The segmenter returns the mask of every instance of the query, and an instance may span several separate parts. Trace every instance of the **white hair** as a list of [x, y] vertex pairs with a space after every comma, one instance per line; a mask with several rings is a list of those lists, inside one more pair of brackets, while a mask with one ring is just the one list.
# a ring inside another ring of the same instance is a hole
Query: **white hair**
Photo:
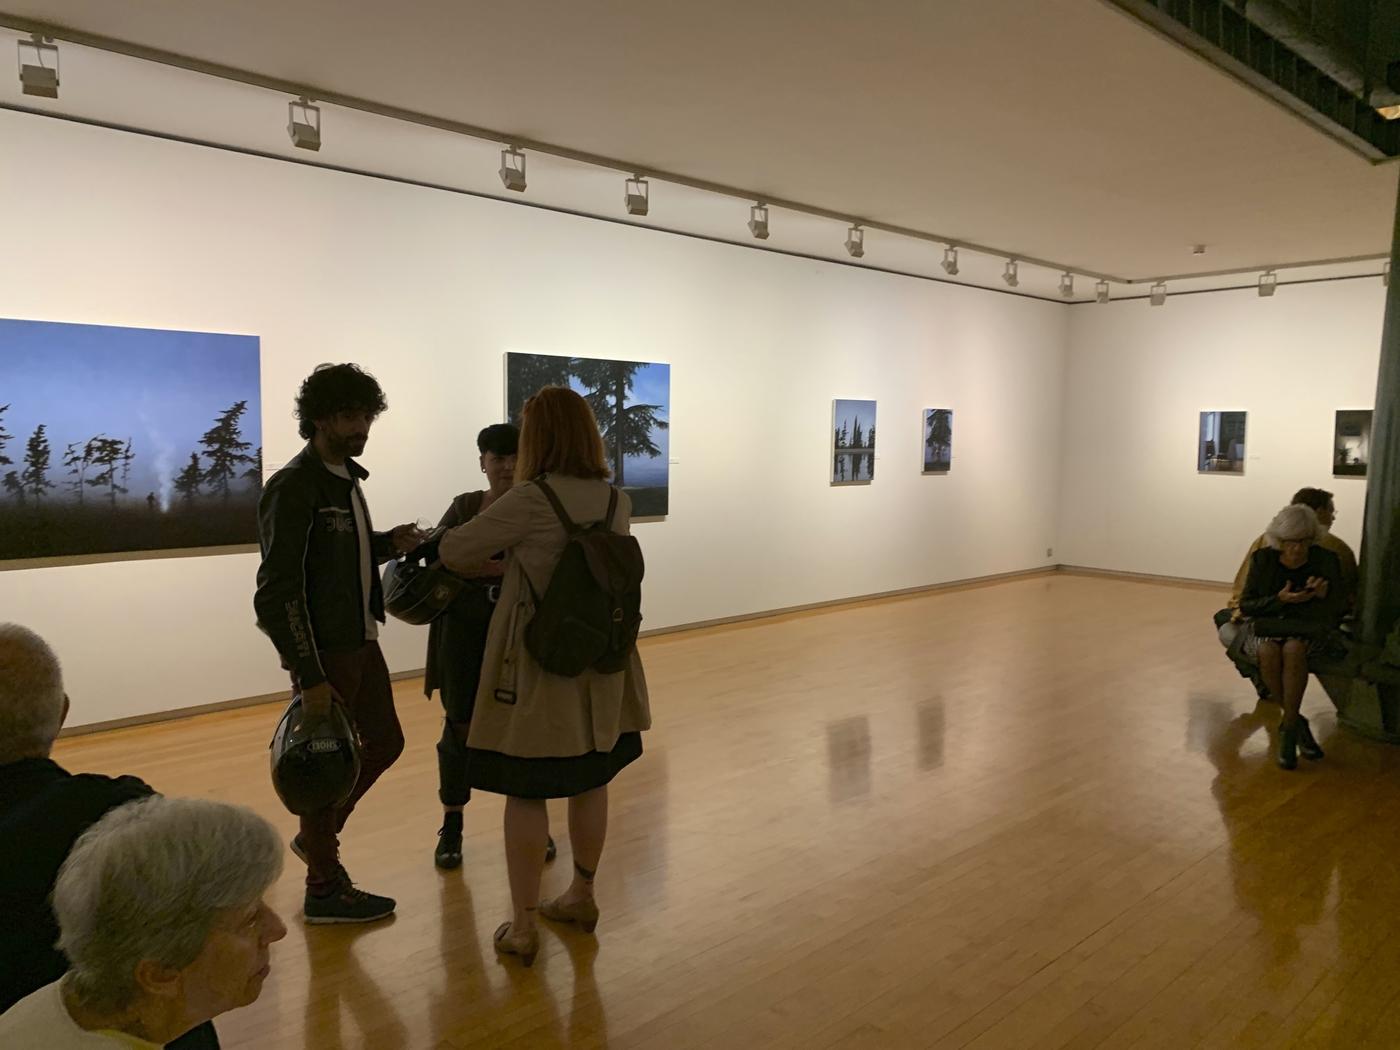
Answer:
[[28, 758], [48, 757], [63, 720], [65, 695], [60, 664], [52, 649], [43, 639], [29, 629], [14, 623], [2, 623], [0, 627], [0, 765]]
[[1292, 504], [1283, 508], [1274, 518], [1266, 529], [1266, 537], [1271, 547], [1278, 549], [1285, 542], [1315, 542], [1325, 533], [1314, 510], [1304, 504]]
[[280, 874], [283, 859], [280, 840], [270, 824], [248, 808], [207, 800], [153, 796], [125, 804], [108, 812], [79, 838], [59, 872], [52, 904], [60, 931], [58, 946], [70, 959], [70, 982], [79, 1001], [94, 1009], [114, 1011], [129, 1007], [139, 991], [135, 969], [145, 959], [175, 970], [186, 968], [200, 954], [220, 913], [245, 908], [259, 900]]

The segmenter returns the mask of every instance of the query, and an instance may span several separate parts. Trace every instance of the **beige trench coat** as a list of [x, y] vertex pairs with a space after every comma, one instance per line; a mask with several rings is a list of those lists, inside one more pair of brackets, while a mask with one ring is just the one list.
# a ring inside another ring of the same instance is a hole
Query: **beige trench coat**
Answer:
[[[651, 722], [647, 689], [641, 661], [635, 649], [627, 670], [609, 675], [590, 670], [573, 679], [542, 671], [524, 646], [524, 631], [535, 610], [527, 578], [542, 597], [566, 544], [566, 532], [542, 491], [533, 484], [519, 484], [471, 521], [444, 534], [439, 549], [443, 564], [453, 572], [469, 576], [498, 551], [508, 552], [499, 602], [489, 627], [482, 672], [467, 746], [522, 758], [573, 757], [593, 751], [611, 752], [621, 733], [648, 730]], [[576, 524], [596, 523], [606, 516], [610, 489], [606, 482], [555, 475], [547, 480]], [[628, 495], [621, 492], [613, 527], [617, 533], [628, 534], [631, 504]], [[514, 704], [498, 699], [498, 691], [514, 695]]]

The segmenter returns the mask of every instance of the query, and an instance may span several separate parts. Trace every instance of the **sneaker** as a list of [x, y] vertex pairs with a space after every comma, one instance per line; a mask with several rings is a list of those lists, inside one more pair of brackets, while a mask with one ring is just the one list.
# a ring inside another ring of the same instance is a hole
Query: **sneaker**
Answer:
[[305, 897], [304, 908], [304, 919], [307, 924], [367, 923], [389, 917], [395, 910], [396, 902], [390, 898], [369, 893], [356, 888], [347, 879], [342, 881], [338, 888], [326, 896], [316, 896], [308, 892]]
[[435, 866], [442, 870], [452, 870], [458, 868], [462, 862], [463, 826], [460, 815], [452, 814], [456, 819], [445, 819], [442, 827], [437, 834], [439, 840], [434, 853]]

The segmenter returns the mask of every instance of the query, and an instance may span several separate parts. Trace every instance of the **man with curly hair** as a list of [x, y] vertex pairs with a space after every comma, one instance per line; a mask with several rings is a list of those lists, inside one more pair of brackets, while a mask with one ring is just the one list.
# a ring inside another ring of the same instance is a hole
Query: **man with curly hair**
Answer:
[[303, 818], [291, 850], [308, 865], [304, 914], [307, 923], [370, 922], [393, 914], [395, 900], [356, 889], [339, 860], [339, 836], [356, 804], [403, 750], [404, 738], [394, 705], [388, 670], [377, 640], [378, 624], [384, 622], [384, 604], [377, 564], [417, 545], [423, 538], [414, 524], [402, 525], [387, 533], [374, 532], [360, 484], [369, 474], [355, 459], [364, 451], [372, 423], [388, 406], [378, 382], [354, 364], [321, 365], [302, 384], [295, 406], [306, 447], [265, 484], [258, 511], [262, 557], [254, 602], [259, 626], [271, 638], [309, 717], [323, 716], [339, 703], [355, 728], [361, 744], [361, 771], [352, 793], [343, 805]]

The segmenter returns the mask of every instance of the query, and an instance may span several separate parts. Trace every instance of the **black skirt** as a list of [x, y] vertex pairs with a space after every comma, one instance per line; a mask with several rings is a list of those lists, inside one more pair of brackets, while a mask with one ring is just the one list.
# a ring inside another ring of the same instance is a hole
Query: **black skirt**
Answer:
[[641, 756], [643, 750], [640, 732], [621, 733], [611, 752], [592, 752], [572, 757], [519, 758], [494, 751], [468, 748], [468, 779], [472, 788], [518, 798], [543, 799], [572, 797], [608, 784], [619, 771]]

